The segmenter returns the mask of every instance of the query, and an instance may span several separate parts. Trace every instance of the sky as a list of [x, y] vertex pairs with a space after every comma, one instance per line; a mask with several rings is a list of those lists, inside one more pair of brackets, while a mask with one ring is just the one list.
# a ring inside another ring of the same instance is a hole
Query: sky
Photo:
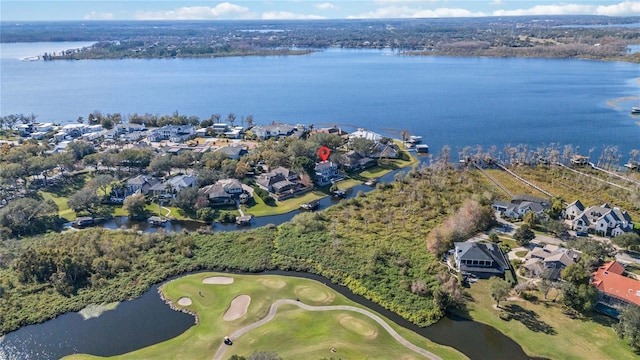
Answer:
[[211, 20], [256, 19], [274, 20], [279, 19], [335, 19], [380, 18], [428, 18], [451, 17], [504, 16], [535, 15], [575, 15], [640, 16], [640, 1], [602, 0], [353, 0], [349, 1], [337, 0], [330, 1], [296, 0], [272, 0], [268, 1], [242, 0], [213, 1], [131, 0], [0, 0], [0, 21], [10, 21], [101, 20]]

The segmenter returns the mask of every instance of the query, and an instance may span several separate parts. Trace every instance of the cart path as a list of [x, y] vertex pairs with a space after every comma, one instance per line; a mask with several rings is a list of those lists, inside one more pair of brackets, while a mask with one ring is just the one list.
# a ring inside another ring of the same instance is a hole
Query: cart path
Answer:
[[[283, 304], [294, 305], [308, 311], [331, 311], [336, 310], [357, 312], [366, 316], [372, 319], [382, 326], [394, 339], [407, 348], [430, 359], [437, 360], [443, 360], [433, 353], [428, 351], [413, 344], [404, 338], [399, 334], [385, 321], [377, 315], [367, 310], [358, 307], [345, 305], [325, 306], [313, 306], [307, 305], [296, 300], [288, 299], [279, 299], [271, 305], [268, 315], [264, 318], [243, 328], [238, 330], [229, 336], [232, 341], [236, 341], [241, 336], [252, 330], [261, 326], [273, 319], [275, 317], [278, 307]], [[214, 360], [221, 360], [226, 349], [230, 347], [222, 343], [219, 347], [213, 359]]]

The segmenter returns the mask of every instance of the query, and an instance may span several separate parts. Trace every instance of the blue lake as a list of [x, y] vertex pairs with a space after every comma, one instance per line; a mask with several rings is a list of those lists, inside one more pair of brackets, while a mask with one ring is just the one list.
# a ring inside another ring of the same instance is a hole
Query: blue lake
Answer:
[[[554, 143], [577, 146], [584, 154], [593, 147], [595, 157], [605, 145], [617, 145], [626, 160], [631, 149], [640, 148], [640, 117], [630, 116], [630, 107], [640, 105], [640, 64], [560, 59], [531, 59], [416, 57], [402, 56], [390, 50], [373, 51], [332, 49], [304, 56], [199, 59], [103, 60], [67, 61], [20, 61], [19, 57], [38, 55], [47, 50], [47, 43], [30, 46], [23, 44], [2, 44], [0, 114], [35, 113], [39, 121], [69, 123], [96, 110], [106, 113], [149, 113], [162, 115], [175, 112], [207, 118], [214, 113], [227, 114], [233, 112], [239, 118], [252, 114], [257, 124], [275, 121], [311, 124], [318, 126], [337, 124], [349, 130], [361, 127], [398, 137], [401, 128], [422, 136], [434, 152], [449, 144], [453, 152], [465, 146], [496, 146], [499, 153], [507, 145], [527, 144], [534, 148]], [[59, 44], [51, 44], [51, 50], [60, 50]]]

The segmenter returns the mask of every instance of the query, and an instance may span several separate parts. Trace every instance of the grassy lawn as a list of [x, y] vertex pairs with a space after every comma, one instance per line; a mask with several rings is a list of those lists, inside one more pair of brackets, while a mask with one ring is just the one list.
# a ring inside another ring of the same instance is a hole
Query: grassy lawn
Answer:
[[499, 311], [494, 308], [495, 302], [491, 299], [489, 287], [487, 281], [481, 281], [471, 286], [469, 292], [474, 300], [468, 303], [469, 314], [475, 320], [492, 326], [513, 339], [520, 344], [529, 356], [543, 357], [553, 359], [636, 359], [637, 356], [625, 342], [618, 339], [616, 333], [610, 326], [615, 320], [599, 315], [589, 318], [573, 319], [564, 314], [560, 304], [541, 300], [536, 303], [521, 300], [501, 302], [501, 307], [511, 313], [511, 320], [507, 321], [498, 318]]
[[525, 255], [529, 252], [525, 250], [526, 251], [517, 251], [516, 254], [515, 252], [516, 256], [521, 257], [527, 256]]
[[59, 217], [66, 219], [68, 221], [74, 221], [77, 217], [76, 213], [71, 209], [67, 206], [68, 197], [55, 193], [40, 191], [38, 193], [42, 196], [44, 200], [50, 199], [54, 201], [54, 202], [58, 207], [59, 211], [58, 212]]
[[299, 197], [296, 197], [282, 201], [277, 201], [275, 206], [267, 206], [262, 199], [254, 195], [255, 204], [249, 207], [243, 206], [243, 212], [256, 216], [263, 216], [283, 214], [298, 209], [301, 204], [320, 199], [328, 195], [327, 193], [317, 190], [313, 190]]
[[[265, 317], [272, 303], [279, 298], [299, 299], [303, 303], [316, 306], [323, 305], [346, 305], [359, 306], [319, 282], [306, 279], [271, 275], [235, 275], [208, 273], [201, 273], [180, 278], [165, 285], [162, 292], [176, 304], [179, 298], [187, 296], [194, 302], [186, 307], [198, 314], [200, 322], [178, 337], [125, 355], [114, 357], [120, 359], [211, 359], [226, 336]], [[227, 359], [234, 354], [248, 356], [257, 351], [274, 351], [285, 359], [317, 359], [330, 357], [348, 359], [422, 359], [422, 356], [404, 347], [394, 339], [378, 324], [366, 316], [349, 311], [335, 310], [319, 312], [306, 311], [292, 305], [281, 305], [275, 318], [267, 323], [234, 340], [233, 346], [228, 347], [222, 358]], [[463, 355], [453, 349], [436, 344], [385, 319], [399, 333], [413, 344], [433, 352], [445, 359], [465, 359]], [[250, 295], [251, 302], [245, 315], [234, 321], [224, 321], [223, 317], [231, 301], [238, 295]], [[202, 280], [210, 276], [233, 277], [234, 283], [227, 285], [203, 285]], [[91, 359], [96, 357], [85, 355], [73, 355], [64, 359]], [[331, 348], [335, 348], [338, 352], [332, 353]]]

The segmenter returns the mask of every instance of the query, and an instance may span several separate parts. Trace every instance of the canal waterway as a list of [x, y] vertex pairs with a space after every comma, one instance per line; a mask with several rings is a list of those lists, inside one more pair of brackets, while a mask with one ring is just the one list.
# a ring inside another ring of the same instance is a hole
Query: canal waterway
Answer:
[[[27, 326], [6, 335], [0, 343], [0, 360], [50, 360], [76, 353], [85, 353], [103, 356], [111, 356], [125, 353], [167, 340], [179, 335], [195, 324], [191, 315], [172, 310], [159, 297], [157, 284], [139, 298], [121, 303], [113, 310], [107, 311], [98, 317], [86, 320], [78, 313], [67, 313], [45, 323]], [[518, 344], [492, 327], [449, 314], [434, 325], [424, 328], [417, 327], [399, 316], [364, 298], [354, 294], [345, 287], [331, 283], [329, 279], [317, 275], [297, 272], [271, 271], [260, 274], [294, 276], [312, 279], [323, 283], [350, 299], [383, 315], [392, 321], [417, 333], [435, 342], [455, 348], [473, 360], [496, 359], [524, 360], [529, 358]]]

